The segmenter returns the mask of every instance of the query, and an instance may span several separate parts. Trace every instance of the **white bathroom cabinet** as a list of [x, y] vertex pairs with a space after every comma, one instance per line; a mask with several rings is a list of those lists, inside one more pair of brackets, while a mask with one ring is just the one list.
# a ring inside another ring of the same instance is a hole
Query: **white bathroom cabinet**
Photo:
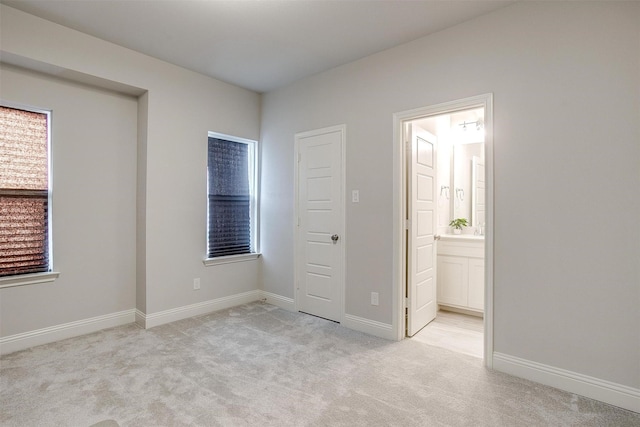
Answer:
[[483, 314], [484, 306], [484, 239], [476, 236], [465, 236], [443, 235], [438, 243], [437, 270], [437, 301], [439, 305], [468, 311], [479, 314]]

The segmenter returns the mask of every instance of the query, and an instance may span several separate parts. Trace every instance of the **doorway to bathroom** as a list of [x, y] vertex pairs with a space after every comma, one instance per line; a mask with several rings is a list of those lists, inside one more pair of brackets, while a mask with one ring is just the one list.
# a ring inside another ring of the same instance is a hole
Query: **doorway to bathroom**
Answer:
[[397, 322], [399, 336], [410, 337], [421, 342], [484, 358], [486, 366], [491, 366], [492, 340], [492, 166], [492, 95], [480, 96], [399, 113], [394, 116], [399, 158], [397, 179], [399, 184], [397, 253], [398, 257]]

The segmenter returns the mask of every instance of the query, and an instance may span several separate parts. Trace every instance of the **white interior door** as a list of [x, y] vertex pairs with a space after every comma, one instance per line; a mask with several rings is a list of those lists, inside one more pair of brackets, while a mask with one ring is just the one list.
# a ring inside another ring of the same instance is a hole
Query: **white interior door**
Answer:
[[407, 151], [407, 208], [408, 220], [407, 243], [407, 294], [408, 302], [407, 335], [412, 336], [434, 319], [437, 311], [436, 292], [436, 255], [435, 240], [436, 220], [436, 173], [435, 169], [437, 148], [436, 137], [413, 124], [408, 124], [407, 129], [408, 144]]
[[296, 302], [297, 310], [335, 321], [340, 322], [343, 314], [344, 277], [343, 270], [344, 248], [343, 227], [343, 152], [345, 126], [339, 126], [296, 134], [297, 168], [297, 210], [296, 245]]

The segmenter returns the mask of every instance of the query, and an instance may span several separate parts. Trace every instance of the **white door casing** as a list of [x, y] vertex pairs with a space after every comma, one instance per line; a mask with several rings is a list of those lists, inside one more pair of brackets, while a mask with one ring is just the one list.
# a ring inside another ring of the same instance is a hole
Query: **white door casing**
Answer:
[[344, 151], [346, 127], [343, 125], [295, 134], [296, 166], [295, 280], [296, 290], [295, 294], [296, 310], [339, 322], [341, 322], [344, 314], [344, 158]]
[[394, 167], [393, 180], [393, 188], [395, 196], [393, 206], [393, 221], [394, 225], [393, 240], [393, 255], [392, 266], [394, 282], [393, 307], [393, 328], [395, 340], [402, 340], [406, 335], [406, 318], [405, 314], [406, 282], [407, 278], [406, 269], [408, 253], [407, 246], [406, 213], [407, 209], [406, 173], [406, 143], [405, 124], [411, 121], [478, 107], [484, 108], [485, 148], [485, 233], [484, 310], [484, 363], [487, 368], [493, 368], [493, 254], [494, 243], [493, 232], [493, 116], [493, 95], [489, 93], [400, 112], [393, 114], [393, 132], [394, 138], [393, 163]]
[[437, 312], [436, 289], [436, 262], [435, 233], [437, 225], [436, 180], [436, 168], [437, 142], [435, 136], [413, 124], [407, 124], [407, 141], [410, 145], [407, 149], [407, 211], [408, 215], [407, 290], [408, 306], [407, 335], [412, 336], [434, 319]]

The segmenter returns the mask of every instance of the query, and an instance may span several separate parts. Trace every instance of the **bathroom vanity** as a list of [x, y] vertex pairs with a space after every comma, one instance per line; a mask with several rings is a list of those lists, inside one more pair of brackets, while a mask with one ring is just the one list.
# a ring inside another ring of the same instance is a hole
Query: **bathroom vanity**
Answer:
[[449, 308], [471, 314], [483, 316], [484, 306], [484, 236], [466, 235], [453, 235], [445, 234], [440, 236], [437, 246], [437, 303], [444, 308]]

